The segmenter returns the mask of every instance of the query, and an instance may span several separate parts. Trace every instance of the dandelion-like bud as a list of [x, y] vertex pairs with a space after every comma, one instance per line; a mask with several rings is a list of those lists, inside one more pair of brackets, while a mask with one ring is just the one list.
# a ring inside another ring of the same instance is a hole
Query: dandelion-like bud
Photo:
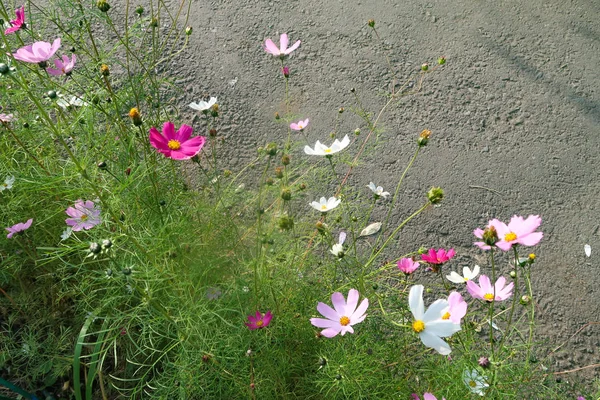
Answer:
[[158, 18], [154, 17], [153, 16], [150, 23], [150, 27], [154, 28], [158, 27]]
[[290, 164], [290, 156], [286, 154], [282, 157], [281, 161], [284, 166], [286, 166]]
[[109, 3], [105, 0], [98, 0], [97, 2], [97, 6], [99, 10], [106, 13], [107, 12], [108, 12], [111, 7]]
[[429, 67], [429, 64], [427, 63], [423, 63], [421, 67], [422, 72], [423, 71], [427, 71]]
[[427, 145], [429, 138], [431, 134], [431, 131], [427, 129], [424, 129], [419, 135], [417, 142], [420, 147], [423, 147]]
[[280, 179], [283, 178], [283, 169], [282, 167], [279, 167], [275, 168], [275, 174], [276, 178]]
[[375, 24], [375, 20], [373, 19], [369, 19], [368, 22], [368, 26], [372, 28], [374, 28]]
[[[292, 196], [292, 194], [291, 190], [286, 188], [287, 189], [283, 189], [281, 193], [281, 198], [286, 201], [287, 201], [291, 200]], [[283, 176], [283, 175], [284, 174], [280, 175]]]
[[8, 65], [4, 63], [0, 63], [0, 74], [4, 75], [8, 73], [9, 71], [10, 70]]
[[187, 28], [186, 26], [185, 33], [188, 37], [189, 36], [192, 34], [193, 30], [194, 29], [190, 26], [188, 26]]
[[444, 195], [444, 190], [439, 187], [432, 187], [427, 193], [427, 197], [429, 201], [433, 204], [437, 204], [438, 203], [443, 199]]
[[488, 357], [481, 357], [478, 359], [478, 363], [482, 368], [486, 369], [490, 368], [491, 364], [491, 363]]
[[288, 66], [285, 66], [282, 68], [282, 72], [285, 78], [289, 78], [290, 72], [290, 70]]
[[446, 62], [446, 58], [442, 56], [443, 57], [438, 58], [438, 65], [444, 65]]
[[136, 126], [141, 126], [142, 124], [142, 119], [138, 109], [134, 107], [135, 108], [131, 108], [129, 112], [129, 116], [131, 119], [135, 127]]
[[100, 69], [101, 75], [106, 77], [110, 75], [110, 70], [108, 65], [106, 64], [102, 64], [100, 67]]
[[144, 8], [140, 5], [138, 6], [137, 6], [136, 10], [135, 10], [138, 15], [141, 16], [144, 12]]
[[494, 226], [490, 226], [485, 228], [482, 237], [484, 243], [490, 246], [494, 246], [499, 240], [497, 232], [495, 227]]
[[531, 265], [532, 264], [535, 262], [536, 256], [534, 253], [530, 253], [528, 257], [528, 261]]
[[266, 149], [267, 154], [270, 156], [275, 156], [277, 153], [277, 144], [274, 142], [270, 142], [272, 143], [267, 144]]

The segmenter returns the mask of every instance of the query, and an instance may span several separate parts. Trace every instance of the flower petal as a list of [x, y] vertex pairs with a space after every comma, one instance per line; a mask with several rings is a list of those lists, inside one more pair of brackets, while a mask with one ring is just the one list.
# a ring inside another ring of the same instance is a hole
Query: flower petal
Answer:
[[266, 39], [265, 43], [264, 44], [264, 50], [269, 53], [276, 56], [280, 54], [279, 48], [277, 47], [271, 39]]
[[350, 320], [351, 320], [350, 325], [353, 325], [361, 322], [365, 319], [366, 315], [365, 313], [369, 305], [369, 301], [365, 298], [360, 304], [358, 308], [349, 316]]
[[287, 48], [289, 43], [289, 39], [287, 34], [286, 33], [282, 33], [280, 37], [280, 52], [285, 54], [285, 52]]
[[339, 322], [341, 315], [325, 303], [319, 302], [317, 306], [317, 310], [320, 314], [329, 319], [335, 321]]
[[313, 326], [321, 328], [329, 328], [340, 329], [341, 331], [341, 325], [339, 321], [330, 320], [330, 319], [315, 318], [311, 318], [310, 321]]
[[424, 289], [423, 285], [415, 285], [411, 287], [409, 294], [409, 307], [413, 316], [417, 320], [422, 320], [424, 313], [424, 304], [422, 294]]
[[437, 336], [431, 333], [427, 329], [419, 334], [421, 340], [425, 346], [432, 348], [442, 355], [447, 355], [451, 353], [451, 349], [449, 345], [444, 340]]
[[177, 131], [175, 135], [176, 139], [182, 143], [188, 140], [193, 132], [193, 128], [192, 127], [185, 124], [182, 124], [180, 128]]
[[448, 301], [444, 299], [439, 299], [431, 304], [421, 319], [427, 325], [430, 321], [434, 321], [440, 318], [440, 314], [441, 316], [443, 310], [449, 306]]
[[342, 293], [338, 292], [334, 292], [331, 297], [333, 305], [335, 309], [340, 317], [345, 315], [346, 305], [346, 301]]

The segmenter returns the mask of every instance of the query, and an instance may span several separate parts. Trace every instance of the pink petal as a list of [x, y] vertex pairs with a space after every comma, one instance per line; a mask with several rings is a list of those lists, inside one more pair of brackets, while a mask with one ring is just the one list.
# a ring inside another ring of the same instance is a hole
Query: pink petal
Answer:
[[501, 240], [495, 244], [498, 248], [504, 251], [508, 251], [512, 248], [512, 244], [511, 242], [507, 242], [503, 240]]
[[301, 42], [299, 39], [298, 41], [294, 43], [294, 45], [288, 49], [285, 53], [285, 54], [289, 54], [295, 50], [300, 46]]
[[72, 207], [68, 207], [65, 212], [66, 212], [67, 215], [74, 218], [80, 218], [80, 217], [85, 214], [83, 212]]
[[355, 311], [358, 303], [359, 297], [359, 292], [355, 289], [350, 289], [348, 294], [346, 307], [345, 308], [344, 315], [348, 316], [352, 315]]
[[481, 275], [479, 279], [479, 283], [481, 290], [482, 294], [492, 293], [493, 288], [490, 281], [489, 277], [485, 275]]
[[366, 315], [365, 313], [369, 305], [368, 299], [365, 298], [361, 303], [359, 307], [353, 312], [351, 316], [349, 316], [350, 320], [351, 320], [350, 325], [353, 325], [361, 322], [365, 319]]
[[341, 325], [340, 324], [340, 329], [332, 328], [328, 328], [321, 331], [321, 335], [327, 337], [327, 338], [331, 338], [334, 337], [340, 333], [341, 329]]
[[476, 283], [471, 280], [470, 280], [466, 282], [467, 290], [470, 293], [472, 297], [481, 299], [483, 296], [481, 289]]
[[501, 292], [502, 288], [505, 286], [506, 280], [503, 276], [500, 276], [496, 281], [494, 285], [494, 289], [496, 294]]
[[33, 219], [30, 219], [28, 220], [24, 223], [22, 227], [23, 229], [24, 230], [29, 228], [32, 224]]
[[317, 310], [320, 314], [329, 319], [333, 321], [337, 321], [339, 324], [339, 320], [341, 317], [341, 315], [325, 303], [319, 302], [317, 306]]
[[482, 229], [478, 228], [474, 230], [473, 233], [476, 237], [481, 239], [482, 237], [483, 239], [483, 233], [484, 231]]
[[273, 317], [272, 313], [269, 311], [264, 315], [263, 320], [263, 326], [265, 326], [269, 325]]
[[[47, 68], [46, 70], [50, 75], [54, 76], [58, 76], [63, 74], [63, 71], [60, 69]], [[55, 61], [57, 61], [56, 59]]]
[[341, 330], [341, 325], [339, 321], [333, 321], [328, 319], [316, 318], [311, 318], [310, 321], [313, 326], [321, 328], [333, 328]]
[[485, 250], [490, 250], [491, 248], [491, 246], [487, 245], [483, 242], [474, 242], [474, 245], [478, 246], [480, 249]]
[[339, 316], [344, 316], [345, 314], [344, 315], [346, 308], [346, 302], [344, 296], [339, 292], [334, 292], [331, 297], [333, 305]]
[[172, 122], [168, 121], [164, 123], [163, 128], [162, 135], [166, 138], [167, 142], [171, 140], [175, 140], [176, 138], [175, 132], [174, 125]]
[[5, 35], [18, 31], [21, 27], [20, 25], [16, 25], [6, 29], [4, 33], [5, 33]]
[[279, 48], [277, 47], [271, 39], [266, 39], [264, 46], [265, 51], [266, 51], [271, 54], [276, 56], [281, 54], [280, 53]]
[[288, 46], [289, 42], [288, 36], [286, 33], [282, 33], [280, 37], [280, 52], [286, 54], [286, 50]]
[[346, 325], [348, 326], [341, 326], [341, 330], [340, 332], [342, 336], [344, 336], [346, 332], [353, 333], [354, 333], [354, 330], [351, 325]]
[[183, 124], [177, 131], [175, 135], [176, 139], [177, 140], [181, 143], [182, 143], [188, 140], [193, 132], [193, 128], [190, 126]]
[[152, 146], [157, 149], [161, 150], [168, 149], [168, 142], [165, 138], [156, 128], [152, 127], [149, 132], [150, 134], [149, 139]]
[[543, 232], [532, 232], [534, 233], [529, 234], [517, 239], [517, 242], [525, 246], [533, 246], [539, 243], [543, 236]]

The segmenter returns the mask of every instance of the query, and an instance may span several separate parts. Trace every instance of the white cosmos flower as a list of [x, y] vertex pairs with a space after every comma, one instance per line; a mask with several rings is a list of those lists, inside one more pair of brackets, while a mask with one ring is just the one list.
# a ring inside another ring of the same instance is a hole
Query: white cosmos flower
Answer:
[[340, 232], [339, 239], [338, 243], [334, 244], [331, 249], [330, 252], [334, 255], [341, 258], [343, 255], [343, 244], [346, 238], [346, 233], [344, 232]]
[[348, 146], [350, 142], [348, 135], [346, 135], [341, 142], [336, 139], [330, 147], [327, 146], [317, 141], [315, 145], [314, 149], [307, 145], [305, 146], [304, 150], [306, 154], [311, 155], [316, 155], [327, 156], [338, 152], [342, 150]]
[[480, 272], [480, 267], [477, 265], [475, 265], [472, 271], [469, 267], [463, 267], [463, 276], [459, 275], [458, 273], [453, 271], [448, 275], [445, 277], [450, 281], [454, 283], [465, 283], [470, 280], [474, 279]]
[[370, 182], [370, 184], [366, 186], [373, 192], [376, 197], [382, 197], [386, 198], [391, 194], [388, 192], [384, 192], [382, 187], [381, 186], [377, 186], [372, 182]]
[[73, 95], [67, 96], [57, 93], [58, 99], [56, 102], [57, 105], [64, 109], [67, 109], [72, 106], [80, 107], [89, 105], [85, 101], [80, 98]]
[[471, 370], [465, 370], [463, 373], [463, 380], [466, 386], [470, 389], [472, 393], [475, 393], [481, 396], [485, 396], [486, 388], [490, 386], [486, 381], [487, 377], [480, 375], [476, 369]]
[[189, 104], [189, 107], [198, 111], [205, 111], [209, 109], [218, 102], [216, 97], [210, 97], [209, 101], [208, 102], [204, 101], [203, 100], [197, 103], [193, 102]]
[[1, 191], [12, 189], [15, 178], [14, 176], [7, 176], [2, 184], [0, 184], [0, 192], [3, 192]]
[[321, 197], [319, 201], [320, 202], [315, 201], [311, 202], [310, 205], [317, 210], [322, 212], [326, 212], [336, 207], [340, 204], [341, 200], [342, 199], [336, 199], [335, 197], [331, 197], [328, 199], [324, 198], [326, 197]]
[[421, 340], [425, 346], [432, 348], [442, 355], [447, 355], [451, 353], [451, 347], [441, 338], [448, 337], [461, 330], [460, 325], [455, 323], [448, 319], [446, 320], [442, 319], [442, 313], [449, 305], [448, 301], [443, 299], [435, 300], [425, 312], [422, 294], [424, 289], [423, 285], [415, 285], [411, 287], [409, 295], [409, 307], [414, 318], [412, 325], [413, 331], [419, 334]]

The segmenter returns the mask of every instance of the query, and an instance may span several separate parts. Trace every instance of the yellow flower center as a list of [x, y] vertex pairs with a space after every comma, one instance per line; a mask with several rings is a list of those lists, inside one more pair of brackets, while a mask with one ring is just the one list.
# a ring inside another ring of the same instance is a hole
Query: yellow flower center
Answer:
[[299, 129], [302, 130], [304, 127], [302, 124], [298, 124]]
[[468, 384], [469, 384], [470, 387], [474, 388], [478, 385], [477, 384], [474, 380], [470, 380]]
[[517, 235], [515, 233], [511, 232], [509, 232], [509, 233], [505, 235], [505, 241], [508, 242], [513, 241], [517, 239]]
[[494, 300], [494, 295], [492, 293], [488, 293], [483, 296], [483, 297], [485, 300], [490, 302]]
[[3, 183], [2, 186], [6, 188], [8, 187], [8, 184], [7, 183]]
[[465, 277], [463, 278], [465, 282], [469, 281], [469, 278]]
[[326, 153], [331, 153], [332, 150], [329, 148], [328, 148], [323, 151]]
[[321, 210], [326, 211], [327, 209], [327, 205], [321, 205]]
[[425, 325], [423, 321], [421, 320], [415, 320], [412, 324], [412, 329], [417, 333], [419, 333], [425, 330]]
[[342, 326], [346, 326], [350, 323], [350, 319], [346, 316], [342, 316], [340, 319], [340, 323]]
[[87, 219], [88, 217], [89, 216], [85, 214], [81, 216], [80, 219], [82, 221], [88, 220]]
[[263, 326], [263, 324], [264, 324], [262, 320], [260, 320], [256, 322], [256, 326], [259, 327]]
[[448, 320], [450, 318], [451, 314], [448, 312], [446, 312], [442, 317], [443, 320]]
[[179, 150], [181, 146], [180, 142], [176, 140], [169, 140], [168, 145], [169, 149], [174, 150]]

